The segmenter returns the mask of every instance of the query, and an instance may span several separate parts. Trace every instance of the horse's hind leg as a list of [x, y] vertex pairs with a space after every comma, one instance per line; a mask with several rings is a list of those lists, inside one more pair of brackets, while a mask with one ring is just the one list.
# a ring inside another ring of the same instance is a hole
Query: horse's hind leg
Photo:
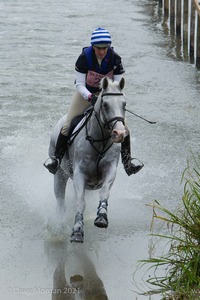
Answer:
[[70, 239], [71, 242], [76, 242], [83, 243], [84, 238], [84, 234], [83, 227], [84, 226], [83, 219], [83, 214], [79, 213], [77, 213], [75, 217], [75, 221], [74, 225]]

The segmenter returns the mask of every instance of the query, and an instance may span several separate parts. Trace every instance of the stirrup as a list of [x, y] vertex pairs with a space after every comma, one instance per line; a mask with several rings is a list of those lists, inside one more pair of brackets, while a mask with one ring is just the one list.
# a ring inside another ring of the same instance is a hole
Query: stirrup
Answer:
[[[130, 176], [130, 175], [138, 173], [144, 166], [144, 164], [139, 160], [135, 158], [129, 158], [127, 162], [125, 163], [124, 164], [124, 168], [128, 176]], [[134, 160], [138, 163], [132, 163], [132, 160]]]
[[[48, 169], [50, 173], [55, 174], [57, 171], [60, 165], [61, 161], [62, 160], [60, 160], [54, 156], [49, 157], [44, 163], [43, 162], [44, 167]], [[51, 163], [47, 164], [47, 163], [50, 159], [51, 161]]]

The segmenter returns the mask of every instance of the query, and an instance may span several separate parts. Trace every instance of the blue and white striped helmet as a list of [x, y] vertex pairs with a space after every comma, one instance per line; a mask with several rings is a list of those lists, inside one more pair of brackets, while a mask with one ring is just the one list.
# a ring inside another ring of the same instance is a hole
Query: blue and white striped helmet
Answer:
[[102, 28], [98, 28], [94, 30], [91, 37], [91, 45], [93, 45], [97, 47], [108, 47], [110, 46], [112, 42], [110, 34], [106, 29]]

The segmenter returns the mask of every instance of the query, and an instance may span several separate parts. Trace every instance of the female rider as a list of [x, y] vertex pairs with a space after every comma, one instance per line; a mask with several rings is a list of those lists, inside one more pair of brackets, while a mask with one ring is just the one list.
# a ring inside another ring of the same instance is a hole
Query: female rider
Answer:
[[[100, 90], [99, 84], [102, 78], [106, 76], [115, 81], [120, 81], [124, 72], [121, 57], [115, 52], [111, 46], [111, 37], [108, 31], [103, 28], [96, 28], [92, 34], [91, 39], [91, 46], [83, 48], [82, 52], [78, 58], [75, 65], [75, 82], [77, 90], [74, 95], [68, 111], [65, 123], [59, 134], [55, 150], [55, 156], [51, 158], [52, 162], [46, 166], [51, 173], [55, 174], [67, 149], [68, 135], [69, 130], [72, 119], [77, 116], [82, 114], [90, 105], [94, 105]], [[122, 143], [121, 148], [122, 163], [123, 163], [125, 170], [128, 175], [134, 174], [141, 170], [143, 166], [142, 162], [137, 165], [131, 162], [130, 143], [130, 134], [128, 134]]]

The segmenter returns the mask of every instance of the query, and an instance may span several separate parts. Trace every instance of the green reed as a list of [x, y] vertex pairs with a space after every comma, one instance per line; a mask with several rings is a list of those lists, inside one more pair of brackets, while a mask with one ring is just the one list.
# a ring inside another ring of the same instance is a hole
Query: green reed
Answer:
[[[153, 276], [146, 280], [147, 283], [156, 287], [148, 292], [149, 294], [156, 293], [162, 294], [162, 300], [189, 300], [200, 299], [200, 164], [199, 166], [200, 157], [197, 158], [193, 157], [193, 168], [189, 163], [182, 177], [182, 182], [184, 185], [182, 200], [177, 209], [173, 212], [165, 208], [156, 201], [153, 204], [149, 205], [153, 210], [152, 227], [153, 229], [155, 219], [159, 219], [163, 224], [167, 224], [168, 229], [167, 234], [158, 234], [152, 233], [151, 236], [166, 241], [168, 248], [167, 253], [159, 257], [150, 257], [149, 259], [139, 261], [140, 267], [145, 265], [148, 266], [148, 270], [153, 270]], [[165, 274], [161, 276], [158, 274]]]

